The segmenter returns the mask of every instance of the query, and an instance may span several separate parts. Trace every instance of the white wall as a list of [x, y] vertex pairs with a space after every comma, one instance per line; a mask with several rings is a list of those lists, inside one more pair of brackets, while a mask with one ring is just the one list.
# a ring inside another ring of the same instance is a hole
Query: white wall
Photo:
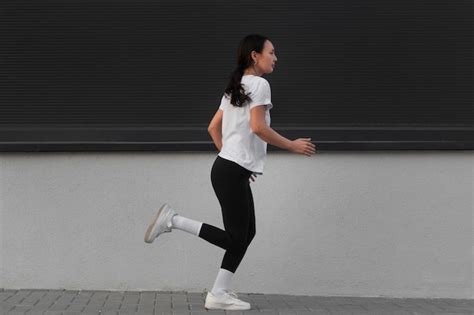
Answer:
[[[322, 295], [473, 298], [473, 151], [374, 151], [370, 152], [319, 152], [311, 157], [283, 152], [269, 152], [264, 175], [251, 184], [256, 208], [257, 233], [233, 279], [233, 289], [243, 292]], [[144, 244], [143, 237], [150, 215], [166, 201], [182, 215], [223, 228], [219, 204], [211, 185], [210, 172], [216, 153], [193, 153], [122, 152], [118, 153], [0, 153], [0, 288], [11, 289], [25, 288], [131, 290], [175, 290], [198, 291], [211, 289], [225, 250], [178, 229], [164, 234], [152, 244]]]

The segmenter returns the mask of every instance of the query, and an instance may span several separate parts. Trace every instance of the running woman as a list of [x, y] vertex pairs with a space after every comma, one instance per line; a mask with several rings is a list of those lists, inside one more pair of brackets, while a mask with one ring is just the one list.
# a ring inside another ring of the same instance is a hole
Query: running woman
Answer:
[[236, 310], [250, 310], [250, 303], [240, 300], [237, 295], [231, 288], [231, 280], [256, 233], [254, 203], [249, 180], [254, 182], [257, 176], [263, 174], [266, 156], [267, 143], [295, 153], [310, 156], [315, 153], [315, 147], [310, 138], [287, 139], [275, 131], [270, 127], [271, 91], [269, 83], [262, 75], [272, 73], [277, 59], [273, 44], [267, 37], [252, 33], [241, 40], [237, 52], [237, 67], [231, 74], [219, 107], [208, 127], [209, 133], [219, 152], [213, 164], [210, 177], [214, 191], [220, 204], [225, 230], [206, 223], [200, 222], [177, 214], [171, 206], [165, 203], [152, 218], [145, 234], [145, 242], [150, 243], [161, 234], [177, 229], [193, 234], [225, 250], [221, 265], [211, 291], [206, 294], [205, 309]]

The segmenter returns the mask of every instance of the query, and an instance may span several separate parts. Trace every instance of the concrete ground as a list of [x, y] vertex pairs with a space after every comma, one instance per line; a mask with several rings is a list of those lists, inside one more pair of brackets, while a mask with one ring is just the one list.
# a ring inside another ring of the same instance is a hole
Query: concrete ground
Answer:
[[204, 307], [204, 302], [207, 292], [119, 291], [90, 291], [82, 290], [78, 291], [62, 290], [0, 290], [0, 314], [54, 314], [58, 315], [89, 314], [131, 314], [162, 315], [171, 314], [175, 315], [208, 314], [339, 314], [372, 314], [376, 315], [397, 314], [474, 314], [474, 299], [433, 299], [411, 298], [407, 299], [393, 298], [337, 297], [241, 293], [237, 292], [239, 298], [251, 304], [252, 309], [247, 311], [227, 311], [213, 310], [207, 311]]

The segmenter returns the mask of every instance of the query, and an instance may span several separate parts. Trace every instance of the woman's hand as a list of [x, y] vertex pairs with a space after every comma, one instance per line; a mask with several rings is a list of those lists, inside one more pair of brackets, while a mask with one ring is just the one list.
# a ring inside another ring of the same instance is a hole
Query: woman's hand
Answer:
[[311, 142], [311, 138], [299, 138], [297, 139], [292, 141], [292, 146], [290, 149], [290, 151], [295, 153], [302, 154], [309, 156], [316, 153], [315, 152], [315, 145]]
[[254, 177], [255, 179], [257, 176], [254, 172], [252, 175], [251, 173], [250, 179], [253, 181], [255, 181]]

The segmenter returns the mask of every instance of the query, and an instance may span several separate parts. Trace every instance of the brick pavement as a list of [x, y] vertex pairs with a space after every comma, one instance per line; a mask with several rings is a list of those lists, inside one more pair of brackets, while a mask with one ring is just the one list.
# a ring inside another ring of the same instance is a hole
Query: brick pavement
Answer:
[[418, 315], [431, 314], [474, 314], [474, 299], [431, 299], [411, 298], [407, 299], [395, 298], [330, 297], [316, 296], [288, 295], [245, 293], [237, 293], [240, 299], [248, 302], [252, 305], [252, 309], [247, 311], [205, 311], [204, 306], [205, 292], [134, 291], [44, 290], [0, 290], [0, 314], [64, 315], [95, 314], [120, 315], [129, 314], [163, 315], [226, 314], [278, 314], [282, 315], [337, 314], [358, 314], [391, 315], [414, 314]]

